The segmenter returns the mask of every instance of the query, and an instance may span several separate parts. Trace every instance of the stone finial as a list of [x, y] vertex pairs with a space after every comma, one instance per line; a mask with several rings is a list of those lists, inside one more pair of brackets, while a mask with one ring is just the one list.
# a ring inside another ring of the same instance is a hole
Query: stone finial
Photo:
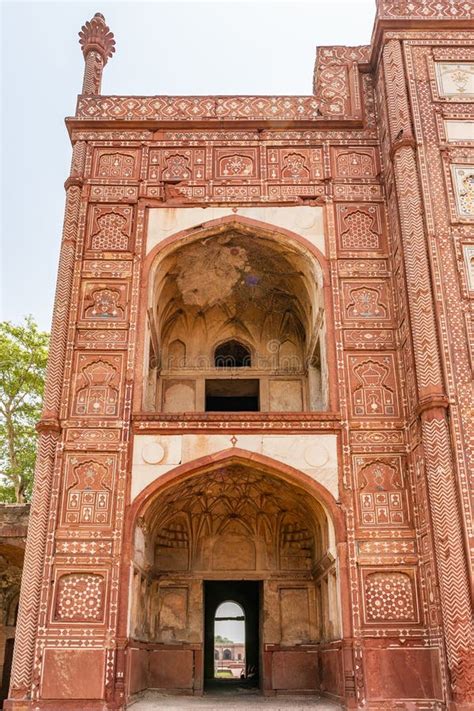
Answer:
[[84, 78], [82, 90], [82, 94], [99, 94], [100, 92], [103, 68], [115, 51], [115, 41], [114, 36], [107, 25], [104, 16], [100, 13], [96, 13], [92, 19], [84, 24], [79, 33], [79, 42], [81, 46], [85, 61], [85, 65]]

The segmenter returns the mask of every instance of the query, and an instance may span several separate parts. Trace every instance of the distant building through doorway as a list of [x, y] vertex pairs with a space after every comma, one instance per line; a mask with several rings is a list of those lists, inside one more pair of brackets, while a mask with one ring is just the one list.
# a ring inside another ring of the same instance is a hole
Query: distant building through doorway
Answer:
[[245, 611], [238, 603], [231, 601], [227, 601], [220, 604], [216, 611], [214, 621], [214, 679], [224, 679], [247, 678], [245, 647]]

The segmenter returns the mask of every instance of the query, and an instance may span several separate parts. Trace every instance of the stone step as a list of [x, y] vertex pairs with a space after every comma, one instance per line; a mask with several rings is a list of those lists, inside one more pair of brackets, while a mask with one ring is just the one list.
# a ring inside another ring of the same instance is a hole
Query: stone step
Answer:
[[312, 709], [319, 711], [335, 711], [343, 707], [324, 698], [316, 698], [312, 696], [287, 696], [278, 698], [272, 697], [259, 696], [252, 694], [233, 694], [223, 693], [205, 697], [187, 697], [174, 695], [148, 694], [129, 704], [128, 708], [132, 711], [162, 711], [176, 709], [180, 711], [244, 711], [305, 711]]

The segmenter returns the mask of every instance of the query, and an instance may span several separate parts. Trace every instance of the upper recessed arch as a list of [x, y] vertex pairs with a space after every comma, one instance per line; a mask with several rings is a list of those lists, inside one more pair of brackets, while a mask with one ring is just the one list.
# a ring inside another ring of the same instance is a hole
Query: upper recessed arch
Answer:
[[[241, 360], [252, 370], [258, 383], [247, 383], [240, 395], [238, 389], [212, 384], [213, 403], [220, 402], [218, 409], [230, 410], [296, 411], [326, 409], [328, 396], [324, 294], [327, 281], [325, 258], [306, 239], [277, 227], [234, 215], [194, 226], [165, 240], [147, 256], [146, 268], [149, 345], [144, 375], [148, 379], [144, 403], [147, 409], [180, 412], [206, 410], [211, 400], [205, 396], [206, 382], [220, 366], [215, 353], [216, 345], [227, 342], [240, 343], [249, 353], [235, 359], [235, 369], [239, 369]], [[149, 368], [150, 362], [156, 363], [156, 368]]]

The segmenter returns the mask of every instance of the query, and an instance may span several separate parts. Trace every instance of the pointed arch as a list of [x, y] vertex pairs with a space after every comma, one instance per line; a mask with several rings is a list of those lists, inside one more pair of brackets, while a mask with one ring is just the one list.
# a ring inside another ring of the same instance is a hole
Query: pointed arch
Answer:
[[[335, 378], [329, 377], [329, 364], [336, 362], [335, 346], [333, 337], [334, 329], [332, 317], [332, 298], [328, 260], [320, 250], [306, 238], [297, 233], [280, 226], [240, 215], [228, 215], [189, 227], [165, 238], [151, 249], [143, 261], [140, 298], [143, 306], [153, 303], [153, 293], [158, 266], [175, 251], [196, 242], [223, 235], [232, 230], [244, 234], [265, 238], [270, 246], [274, 244], [276, 249], [288, 248], [288, 255], [301, 259], [306, 258], [311, 266], [313, 276], [301, 275], [307, 289], [317, 288], [324, 305], [320, 312], [325, 314], [323, 339], [325, 356], [320, 363], [325, 374], [320, 398], [309, 398], [307, 406], [317, 409], [337, 410], [338, 395]], [[136, 360], [136, 382], [138, 387], [134, 389], [134, 407], [136, 411], [141, 410], [144, 399], [143, 385], [147, 368], [146, 355], [146, 334], [147, 326], [144, 314], [145, 308], [139, 309], [141, 322], [139, 326], [140, 340], [138, 344], [138, 356]], [[313, 336], [308, 341], [307, 348], [312, 350], [317, 347], [318, 338]], [[316, 323], [317, 313], [311, 315], [311, 321]], [[161, 280], [165, 278], [163, 269], [159, 276]], [[275, 317], [282, 318], [281, 314], [275, 313]], [[230, 328], [229, 337], [233, 336]]]
[[132, 530], [138, 519], [144, 517], [148, 508], [156, 499], [159, 495], [175, 485], [200, 474], [235, 464], [253, 468], [281, 480], [304, 491], [322, 507], [333, 524], [336, 544], [342, 543], [346, 541], [345, 525], [341, 507], [329, 491], [321, 484], [294, 467], [262, 454], [235, 447], [210, 455], [207, 455], [183, 464], [179, 465], [149, 484], [144, 490], [139, 493], [129, 508], [126, 525], [127, 529], [126, 540], [132, 540]]

